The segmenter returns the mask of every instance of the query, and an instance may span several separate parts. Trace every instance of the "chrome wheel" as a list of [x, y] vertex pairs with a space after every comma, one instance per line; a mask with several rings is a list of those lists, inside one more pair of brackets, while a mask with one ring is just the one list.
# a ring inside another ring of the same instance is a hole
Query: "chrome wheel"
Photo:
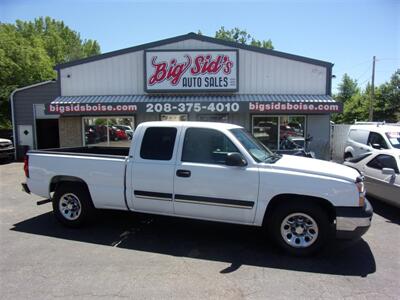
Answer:
[[75, 194], [71, 193], [66, 193], [60, 197], [59, 206], [59, 210], [63, 217], [68, 220], [73, 221], [79, 218], [80, 214], [81, 214], [82, 208], [81, 203], [79, 199]]
[[317, 240], [319, 231], [318, 226], [314, 219], [310, 216], [306, 214], [302, 213], [293, 213], [284, 218], [281, 224], [281, 235], [284, 241], [292, 247], [297, 248], [306, 248], [310, 246]]

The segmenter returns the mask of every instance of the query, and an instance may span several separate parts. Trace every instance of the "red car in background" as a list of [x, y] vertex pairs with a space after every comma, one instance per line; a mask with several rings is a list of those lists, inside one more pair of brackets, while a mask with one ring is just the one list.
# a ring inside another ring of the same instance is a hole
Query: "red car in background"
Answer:
[[128, 138], [128, 137], [124, 130], [119, 129], [113, 126], [112, 129], [114, 131], [116, 139], [119, 140], [127, 140]]
[[298, 136], [298, 133], [296, 133], [295, 129], [294, 129], [288, 125], [280, 125], [280, 138], [281, 140], [286, 137], [293, 137]]

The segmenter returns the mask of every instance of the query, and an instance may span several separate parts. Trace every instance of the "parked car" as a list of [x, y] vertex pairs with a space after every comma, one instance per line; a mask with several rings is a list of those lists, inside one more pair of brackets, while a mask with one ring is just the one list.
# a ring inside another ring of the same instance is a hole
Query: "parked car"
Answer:
[[15, 151], [12, 141], [8, 139], [0, 138], [0, 159], [13, 159]]
[[372, 216], [372, 208], [366, 199], [363, 181], [358, 171], [343, 165], [310, 158], [274, 154], [240, 126], [224, 123], [200, 122], [160, 122], [141, 123], [135, 131], [130, 148], [86, 147], [46, 150], [33, 150], [28, 152], [24, 165], [26, 181], [23, 185], [25, 191], [47, 198], [52, 202], [55, 215], [60, 222], [70, 227], [78, 227], [91, 218], [95, 208], [133, 211], [256, 226], [264, 226], [276, 242], [285, 250], [296, 255], [309, 255], [320, 249], [335, 233], [338, 238], [358, 238], [368, 230]]
[[344, 156], [344, 160], [347, 160], [351, 158], [355, 158], [363, 154], [375, 150], [390, 149], [397, 150], [400, 154], [400, 126], [388, 125], [380, 123], [376, 123], [374, 124], [357, 124], [350, 127], [345, 146]]
[[131, 140], [133, 136], [133, 131], [134, 133], [133, 129], [129, 126], [125, 125], [114, 125], [114, 127], [119, 128], [117, 129], [123, 130], [126, 134], [129, 140]]
[[365, 176], [365, 183], [368, 194], [390, 204], [400, 207], [400, 176], [399, 172], [400, 166], [400, 155], [398, 150], [384, 150], [376, 151], [376, 150], [344, 162], [345, 165], [355, 168]]
[[115, 140], [126, 140], [128, 139], [128, 135], [126, 134], [124, 130], [120, 129], [117, 127], [116, 126], [112, 126], [111, 128], [115, 133]]

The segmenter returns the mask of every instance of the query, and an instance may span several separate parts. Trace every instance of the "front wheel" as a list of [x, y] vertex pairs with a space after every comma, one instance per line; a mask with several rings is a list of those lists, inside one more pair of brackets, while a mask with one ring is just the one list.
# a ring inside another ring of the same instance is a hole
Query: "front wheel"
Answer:
[[94, 212], [94, 208], [91, 201], [90, 195], [87, 189], [83, 184], [77, 183], [71, 183], [62, 183], [55, 191], [52, 203], [53, 205], [53, 210], [56, 217], [61, 223], [69, 227], [79, 227], [92, 218]]
[[350, 152], [346, 152], [344, 155], [344, 161], [348, 161], [353, 158], [353, 156]]
[[271, 229], [272, 235], [277, 244], [288, 253], [298, 256], [305, 256], [313, 254], [324, 246], [330, 236], [330, 224], [328, 215], [322, 208], [317, 205], [302, 203], [285, 203], [274, 211], [272, 216], [273, 220], [271, 224], [272, 228]]

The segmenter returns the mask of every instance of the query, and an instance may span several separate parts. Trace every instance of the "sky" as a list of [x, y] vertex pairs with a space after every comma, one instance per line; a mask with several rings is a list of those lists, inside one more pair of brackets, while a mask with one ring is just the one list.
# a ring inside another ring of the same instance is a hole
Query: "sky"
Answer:
[[400, 0], [292, 0], [250, 1], [221, 0], [217, 1], [160, 1], [108, 0], [0, 0], [0, 22], [13, 23], [17, 20], [30, 20], [42, 16], [49, 16], [58, 20], [63, 20], [66, 25], [80, 33], [82, 38], [98, 40], [103, 53], [192, 32], [201, 31], [204, 35], [211, 36], [222, 26], [228, 29], [236, 27], [244, 29], [258, 40], [271, 39], [276, 50], [326, 61], [334, 63], [333, 74], [337, 77], [333, 79], [333, 92], [337, 92], [337, 86], [345, 72], [353, 78], [363, 87], [371, 80], [372, 66], [372, 57], [377, 56], [375, 84], [377, 85], [389, 80], [394, 71], [400, 67]]

